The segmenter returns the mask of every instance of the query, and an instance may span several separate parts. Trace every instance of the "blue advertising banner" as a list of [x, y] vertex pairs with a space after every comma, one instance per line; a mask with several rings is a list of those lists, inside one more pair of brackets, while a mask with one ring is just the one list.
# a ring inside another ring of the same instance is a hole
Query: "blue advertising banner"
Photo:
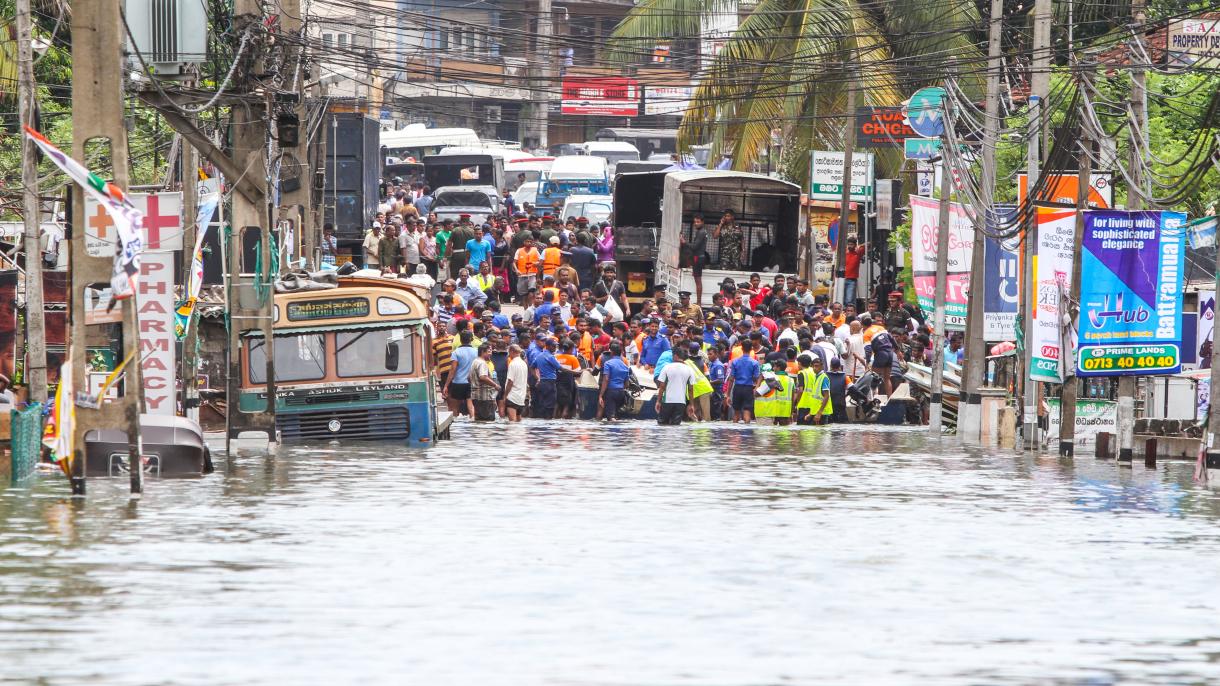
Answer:
[[1086, 212], [1082, 254], [1081, 295], [1077, 357], [1077, 373], [1081, 376], [1100, 376], [1166, 374], [1177, 373], [1181, 370], [1182, 312], [1186, 229], [1184, 213], [1149, 211], [1132, 212], [1100, 210]]
[[[1011, 246], [992, 237], [985, 237], [985, 257], [984, 340], [988, 342], [1010, 341], [1015, 339], [1015, 326], [1019, 302], [1019, 278], [1020, 264], [1017, 253], [1017, 239], [1011, 239]], [[993, 207], [993, 213], [989, 213], [988, 222], [992, 225], [990, 233], [997, 233], [1000, 228], [1015, 221], [1017, 210], [1015, 206], [998, 205]]]

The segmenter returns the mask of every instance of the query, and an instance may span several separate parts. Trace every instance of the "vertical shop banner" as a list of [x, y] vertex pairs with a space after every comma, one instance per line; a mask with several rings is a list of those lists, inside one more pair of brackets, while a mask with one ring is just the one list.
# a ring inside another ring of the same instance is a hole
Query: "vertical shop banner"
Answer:
[[[1019, 241], [1016, 237], [1005, 242], [987, 236], [984, 243], [985, 257], [984, 282], [984, 339], [989, 342], [1008, 341], [1014, 340], [1019, 301], [1020, 262], [1018, 257]], [[990, 234], [995, 235], [1010, 227], [1017, 219], [1017, 207], [1010, 205], [996, 205], [987, 218]]]
[[[911, 239], [913, 280], [920, 307], [930, 317], [934, 314], [940, 203], [935, 199], [911, 195], [912, 234]], [[946, 327], [950, 330], [965, 330], [967, 294], [974, 233], [973, 222], [963, 206], [957, 203], [951, 203], [947, 268], [946, 313]]]
[[0, 270], [0, 375], [4, 376], [4, 381], [12, 383], [16, 372], [16, 360], [17, 302], [18, 270]]
[[989, 342], [1010, 341], [1015, 338], [1015, 328], [1019, 302], [1019, 260], [1016, 250], [989, 236], [985, 241], [985, 284], [984, 339]]
[[1033, 270], [1036, 284], [1035, 305], [1031, 323], [1031, 337], [1027, 343], [1032, 353], [1030, 380], [1054, 383], [1060, 383], [1065, 378], [1062, 362], [1065, 357], [1064, 344], [1063, 299], [1068, 295], [1071, 283], [1074, 233], [1076, 210], [1036, 207], [1036, 234]]
[[1201, 369], [1207, 369], [1211, 368], [1214, 342], [1214, 323], [1216, 312], [1216, 291], [1198, 291], [1198, 300], [1197, 333], [1196, 339], [1197, 349], [1197, 367]]
[[1076, 357], [1077, 373], [1082, 376], [1101, 376], [1171, 374], [1181, 371], [1182, 318], [1185, 248], [1185, 215], [1176, 211], [1086, 211], [1082, 251], [1082, 275], [1078, 349]]
[[145, 252], [141, 265], [141, 275], [137, 289], [137, 297], [140, 344], [140, 360], [146, 406], [148, 414], [172, 416], [176, 413], [176, 377], [174, 319], [174, 252]]

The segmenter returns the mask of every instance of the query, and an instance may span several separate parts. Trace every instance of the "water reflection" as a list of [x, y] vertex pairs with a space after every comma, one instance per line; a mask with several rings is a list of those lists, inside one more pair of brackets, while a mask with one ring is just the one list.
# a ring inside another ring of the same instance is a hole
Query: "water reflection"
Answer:
[[956, 683], [1203, 683], [1220, 681], [1220, 633], [1209, 571], [1220, 563], [1220, 497], [1191, 483], [1191, 464], [1163, 463], [1155, 469], [960, 447], [916, 431], [827, 427], [823, 429], [528, 423], [518, 426], [456, 426], [453, 441], [422, 451], [375, 445], [319, 445], [266, 455], [246, 445], [202, 481], [151, 481], [142, 501], [129, 501], [125, 481], [93, 480], [88, 500], [71, 500], [62, 478], [43, 478], [0, 496], [0, 682], [273, 684], [374, 682], [571, 684]]

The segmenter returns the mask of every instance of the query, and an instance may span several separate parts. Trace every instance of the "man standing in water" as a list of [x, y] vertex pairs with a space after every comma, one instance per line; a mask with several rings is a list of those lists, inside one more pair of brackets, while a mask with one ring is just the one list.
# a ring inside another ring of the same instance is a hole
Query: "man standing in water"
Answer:
[[522, 356], [522, 348], [518, 345], [513, 343], [508, 349], [509, 359], [504, 389], [504, 396], [502, 414], [511, 422], [519, 422], [523, 414], [527, 399], [528, 377], [528, 366]]
[[477, 349], [478, 356], [472, 366], [470, 376], [473, 388], [472, 394], [475, 411], [474, 415], [475, 421], [494, 421], [496, 417], [496, 397], [500, 389], [500, 385], [497, 381], [495, 370], [491, 363], [492, 347], [489, 343], [484, 343]]
[[446, 384], [443, 394], [447, 400], [450, 410], [456, 415], [465, 411], [469, 416], [474, 417], [474, 409], [471, 393], [470, 373], [478, 353], [472, 346], [473, 334], [468, 330], [464, 330], [459, 334], [460, 346], [452, 354], [455, 367]]
[[679, 425], [686, 414], [688, 394], [695, 383], [695, 374], [685, 363], [688, 351], [680, 345], [672, 350], [673, 362], [664, 366], [656, 380], [657, 384], [656, 408], [660, 425]]
[[734, 422], [751, 423], [753, 419], [754, 401], [754, 391], [761, 373], [760, 364], [750, 355], [753, 347], [751, 340], [747, 339], [740, 342], [742, 354], [730, 363], [728, 373], [728, 389], [725, 400], [726, 406], [732, 406]]

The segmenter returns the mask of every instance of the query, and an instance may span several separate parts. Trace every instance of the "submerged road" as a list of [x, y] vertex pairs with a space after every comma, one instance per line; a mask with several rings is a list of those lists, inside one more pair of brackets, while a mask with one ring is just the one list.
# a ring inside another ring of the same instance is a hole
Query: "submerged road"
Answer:
[[0, 490], [0, 683], [79, 684], [814, 684], [1220, 683], [1220, 492], [1191, 484], [1191, 464], [1166, 462], [1154, 470], [960, 448], [928, 439], [925, 432], [860, 427], [805, 429], [531, 422], [516, 426], [476, 426], [459, 420], [450, 441], [419, 453], [384, 445], [331, 445], [217, 456], [218, 472], [201, 480], [150, 480], [143, 500], [130, 503], [125, 480], [92, 480], [87, 501], [71, 502], [63, 477], [42, 477], [28, 489]]

